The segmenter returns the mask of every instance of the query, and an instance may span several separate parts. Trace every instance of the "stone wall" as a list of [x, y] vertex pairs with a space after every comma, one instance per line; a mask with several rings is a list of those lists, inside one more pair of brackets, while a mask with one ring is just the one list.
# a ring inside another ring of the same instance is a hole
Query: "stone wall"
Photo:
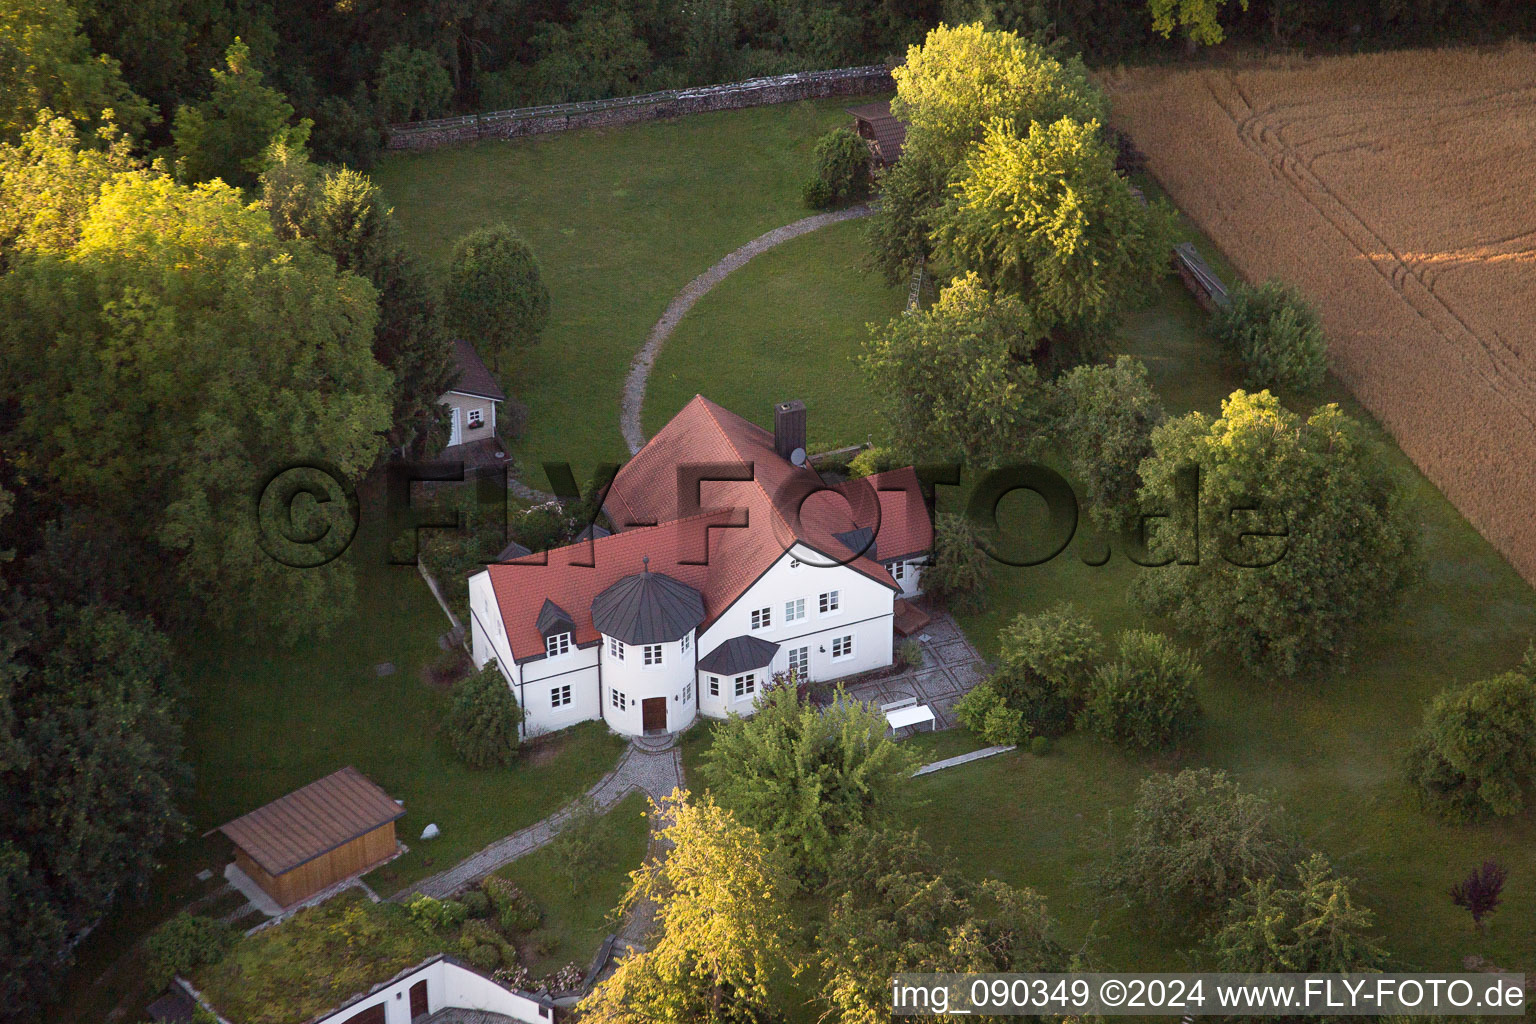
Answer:
[[481, 139], [507, 139], [590, 127], [623, 125], [690, 114], [845, 95], [861, 95], [895, 90], [889, 69], [884, 64], [860, 67], [792, 74], [714, 86], [673, 90], [627, 97], [526, 108], [388, 126], [388, 149], [427, 149]]

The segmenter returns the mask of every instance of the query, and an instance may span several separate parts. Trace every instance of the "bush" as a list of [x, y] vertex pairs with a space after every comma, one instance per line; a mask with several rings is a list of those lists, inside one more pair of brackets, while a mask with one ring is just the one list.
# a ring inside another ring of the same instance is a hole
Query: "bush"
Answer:
[[1069, 454], [1070, 467], [1085, 492], [1081, 495], [1089, 519], [1098, 530], [1110, 533], [1135, 524], [1139, 465], [1152, 452], [1151, 431], [1165, 419], [1163, 405], [1149, 382], [1145, 365], [1130, 356], [1119, 356], [1113, 365], [1080, 365], [1057, 380], [1053, 386], [1056, 403], [1053, 431], [1057, 448]]
[[935, 517], [933, 557], [923, 571], [923, 587], [926, 594], [933, 599], [950, 604], [962, 611], [980, 611], [982, 593], [990, 577], [988, 557], [980, 548], [972, 525], [965, 517], [951, 513], [940, 513]]
[[808, 206], [819, 210], [861, 200], [868, 195], [871, 183], [869, 146], [851, 129], [839, 128], [827, 133], [818, 142], [815, 148], [815, 171], [803, 188], [803, 198]]
[[461, 902], [454, 900], [439, 900], [423, 894], [418, 894], [407, 903], [406, 910], [408, 917], [419, 926], [430, 932], [445, 932], [456, 928], [463, 924], [468, 916], [467, 907]]
[[849, 477], [857, 479], [898, 468], [905, 464], [898, 453], [889, 448], [871, 445], [859, 452], [850, 462], [848, 466]]
[[484, 768], [509, 765], [515, 760], [519, 747], [519, 728], [523, 719], [523, 713], [493, 660], [482, 670], [466, 677], [454, 686], [445, 728], [455, 753], [473, 768]]
[[474, 919], [482, 919], [488, 917], [492, 910], [489, 898], [482, 890], [468, 890], [459, 897], [459, 901], [464, 905], [468, 917]]
[[612, 863], [612, 852], [605, 842], [601, 831], [602, 813], [591, 796], [585, 796], [574, 811], [570, 821], [551, 843], [559, 872], [573, 892], [579, 891], [594, 872]]
[[1372, 973], [1386, 969], [1388, 956], [1370, 936], [1374, 913], [1354, 899], [1352, 879], [1337, 876], [1323, 854], [1314, 854], [1295, 868], [1296, 884], [1288, 888], [1279, 876], [1246, 879], [1243, 893], [1228, 905], [1221, 928], [1206, 940], [1218, 971], [1236, 973], [1315, 972], [1324, 973]]
[[499, 924], [503, 931], [511, 935], [527, 933], [538, 927], [542, 916], [540, 910], [520, 889], [504, 878], [490, 876], [482, 884], [482, 889], [491, 901]]
[[1525, 804], [1525, 791], [1536, 777], [1536, 684], [1522, 672], [1508, 672], [1495, 677], [1444, 691], [1435, 697], [1426, 712], [1424, 722], [1408, 753], [1407, 776], [1424, 806], [1449, 821], [1466, 822], [1517, 813]]
[[1037, 756], [1045, 756], [1050, 752], [1052, 744], [1050, 738], [1043, 736], [1036, 736], [1031, 739], [1029, 743], [1029, 750], [1032, 755]]
[[960, 723], [990, 745], [1004, 745], [1020, 743], [1028, 734], [1021, 712], [1008, 707], [992, 683], [988, 681], [976, 686], [960, 698], [953, 706], [953, 710]]
[[470, 964], [482, 971], [491, 972], [501, 966], [501, 958], [497, 949], [490, 945], [481, 944], [472, 946], [465, 952], [465, 956]]
[[1159, 773], [1142, 781], [1132, 813], [1130, 830], [1096, 878], [1096, 885], [1105, 898], [1150, 912], [1170, 921], [1184, 917], [1207, 918], [1221, 911], [1244, 890], [1246, 881], [1286, 873], [1305, 856], [1281, 809], [1268, 800], [1243, 790], [1224, 772], [1207, 769], [1187, 769], [1176, 774]]
[[1132, 630], [1119, 635], [1119, 657], [1095, 671], [1082, 715], [1082, 725], [1118, 746], [1141, 751], [1166, 749], [1193, 734], [1201, 714], [1195, 690], [1201, 670], [1194, 657], [1156, 633]]
[[1236, 353], [1246, 368], [1246, 385], [1252, 389], [1273, 388], [1309, 390], [1320, 385], [1326, 373], [1326, 343], [1316, 311], [1292, 288], [1274, 279], [1256, 287], [1240, 283], [1230, 291], [1230, 305], [1213, 315], [1213, 331], [1219, 341]]
[[924, 663], [924, 654], [920, 642], [914, 637], [903, 638], [897, 649], [897, 661], [902, 668], [920, 668]]
[[494, 962], [489, 966], [481, 969], [492, 970], [499, 966], [514, 967], [518, 962], [517, 952], [508, 940], [491, 922], [481, 919], [471, 919], [465, 923], [459, 935], [459, 948], [466, 957], [470, 957], [473, 951], [482, 947], [489, 948], [494, 955]]
[[1019, 615], [1000, 632], [998, 667], [990, 682], [1004, 703], [1021, 714], [1025, 735], [1060, 736], [1071, 729], [1086, 692], [1093, 665], [1100, 653], [1101, 640], [1095, 627], [1070, 604], [1062, 601], [1036, 616]]
[[215, 919], [183, 912], [171, 918], [150, 934], [146, 941], [148, 955], [147, 978], [153, 989], [163, 988], [176, 976], [186, 974], [197, 968], [218, 963], [233, 948], [241, 933], [230, 925]]

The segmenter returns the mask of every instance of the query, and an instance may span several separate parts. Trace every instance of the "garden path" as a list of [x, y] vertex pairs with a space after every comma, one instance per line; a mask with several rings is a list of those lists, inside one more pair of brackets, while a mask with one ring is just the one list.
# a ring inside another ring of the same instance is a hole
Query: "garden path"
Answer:
[[642, 426], [641, 414], [648, 377], [662, 348], [683, 317], [699, 299], [731, 273], [759, 254], [799, 236], [836, 223], [865, 216], [873, 211], [867, 203], [845, 209], [813, 215], [769, 231], [734, 250], [694, 279], [674, 297], [650, 332], [645, 344], [635, 356], [625, 383], [621, 399], [620, 420], [621, 432], [632, 455], [639, 452], [646, 439]]

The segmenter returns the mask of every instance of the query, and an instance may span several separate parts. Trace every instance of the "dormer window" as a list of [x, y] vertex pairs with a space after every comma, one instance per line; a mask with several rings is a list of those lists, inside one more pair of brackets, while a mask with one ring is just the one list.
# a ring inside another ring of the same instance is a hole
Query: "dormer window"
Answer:
[[571, 632], [560, 632], [546, 637], [546, 654], [549, 658], [563, 655], [569, 652], [571, 644]]

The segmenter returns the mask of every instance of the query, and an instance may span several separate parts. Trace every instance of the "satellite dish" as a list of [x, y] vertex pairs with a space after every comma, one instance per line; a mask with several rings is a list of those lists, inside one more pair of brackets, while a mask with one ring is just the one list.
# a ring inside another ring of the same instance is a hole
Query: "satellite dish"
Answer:
[[792, 464], [798, 467], [806, 464], [807, 456], [805, 449], [802, 447], [796, 447], [790, 455], [790, 460]]

